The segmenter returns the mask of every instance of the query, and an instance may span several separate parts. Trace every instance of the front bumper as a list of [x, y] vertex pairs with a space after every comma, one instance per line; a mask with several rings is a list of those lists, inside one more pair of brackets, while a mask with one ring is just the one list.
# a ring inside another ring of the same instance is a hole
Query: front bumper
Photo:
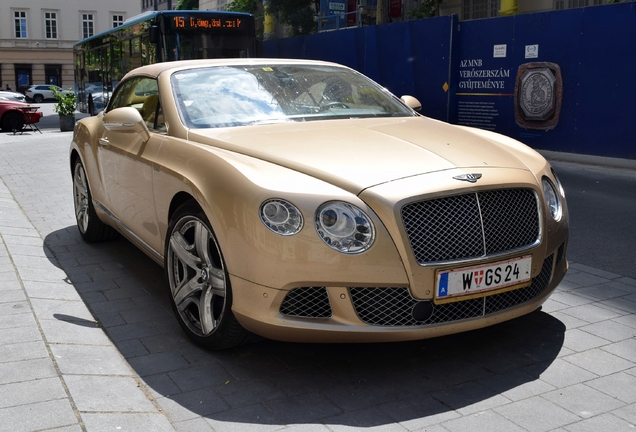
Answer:
[[[482, 328], [528, 314], [545, 302], [550, 294], [562, 280], [567, 270], [565, 255], [566, 244], [564, 243], [544, 259], [539, 273], [533, 278], [530, 286], [510, 291], [444, 304], [435, 304], [428, 300], [418, 300], [411, 295], [410, 287], [309, 287], [297, 288], [298, 292], [268, 288], [236, 277], [231, 277], [233, 296], [233, 311], [237, 319], [246, 329], [270, 339], [293, 342], [338, 343], [407, 341], [429, 338]], [[421, 315], [415, 311], [432, 308], [429, 316], [422, 320]], [[294, 302], [300, 306], [293, 307]]]

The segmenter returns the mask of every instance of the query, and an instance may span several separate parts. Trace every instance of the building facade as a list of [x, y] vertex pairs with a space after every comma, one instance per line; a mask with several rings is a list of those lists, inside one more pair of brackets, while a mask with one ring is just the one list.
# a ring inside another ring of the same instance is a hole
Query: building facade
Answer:
[[97, 0], [48, 0], [44, 3], [40, 0], [0, 0], [0, 86], [5, 90], [7, 86], [13, 90], [23, 91], [32, 84], [52, 84], [67, 88], [74, 86], [72, 46], [75, 42], [121, 24], [127, 19], [140, 13], [139, 3], [122, 0], [110, 0], [106, 2]]

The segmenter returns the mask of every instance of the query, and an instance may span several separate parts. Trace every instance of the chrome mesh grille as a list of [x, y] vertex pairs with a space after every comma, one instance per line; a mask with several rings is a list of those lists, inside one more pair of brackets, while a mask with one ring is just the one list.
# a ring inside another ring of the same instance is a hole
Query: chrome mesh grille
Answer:
[[407, 287], [377, 288], [349, 288], [355, 311], [360, 319], [366, 324], [380, 326], [421, 326], [444, 323], [487, 315], [519, 305], [536, 297], [547, 287], [551, 278], [553, 266], [553, 255], [544, 260], [541, 272], [532, 281], [530, 286], [502, 293], [484, 297], [436, 305], [432, 303], [433, 311], [432, 315], [425, 321], [418, 321], [413, 318], [412, 310], [420, 300], [413, 299]]
[[502, 189], [440, 198], [416, 202], [405, 205], [402, 209], [402, 218], [408, 238], [417, 262], [422, 264], [480, 257], [496, 254], [531, 245], [539, 238], [540, 229], [538, 207], [536, 195], [531, 189]]
[[332, 311], [327, 291], [325, 287], [300, 287], [292, 290], [287, 294], [280, 307], [280, 313], [284, 315], [291, 316], [309, 318], [328, 318], [332, 316]]

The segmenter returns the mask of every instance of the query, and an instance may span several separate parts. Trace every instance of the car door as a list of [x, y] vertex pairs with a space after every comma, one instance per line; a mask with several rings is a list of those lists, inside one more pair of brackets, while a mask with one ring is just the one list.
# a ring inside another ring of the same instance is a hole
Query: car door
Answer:
[[150, 132], [148, 140], [144, 141], [141, 135], [104, 129], [98, 148], [98, 157], [108, 201], [108, 210], [120, 226], [131, 238], [150, 250], [161, 255], [163, 251], [158, 228], [153, 195], [153, 161], [157, 154], [166, 135], [159, 100], [157, 80], [146, 77], [136, 77], [121, 84], [113, 97], [113, 104], [107, 108], [109, 112], [117, 108], [130, 107], [138, 109]]

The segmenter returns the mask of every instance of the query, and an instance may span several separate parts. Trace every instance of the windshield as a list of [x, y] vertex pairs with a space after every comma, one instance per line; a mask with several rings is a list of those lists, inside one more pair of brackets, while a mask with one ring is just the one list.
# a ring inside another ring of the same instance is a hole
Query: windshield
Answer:
[[320, 120], [335, 118], [393, 117], [413, 116], [417, 115], [384, 89], [362, 75], [351, 70], [334, 66], [298, 65], [279, 65], [265, 66], [252, 66], [211, 67], [177, 72], [170, 77], [174, 95], [183, 123], [190, 128], [205, 128], [224, 127], [281, 122]]

